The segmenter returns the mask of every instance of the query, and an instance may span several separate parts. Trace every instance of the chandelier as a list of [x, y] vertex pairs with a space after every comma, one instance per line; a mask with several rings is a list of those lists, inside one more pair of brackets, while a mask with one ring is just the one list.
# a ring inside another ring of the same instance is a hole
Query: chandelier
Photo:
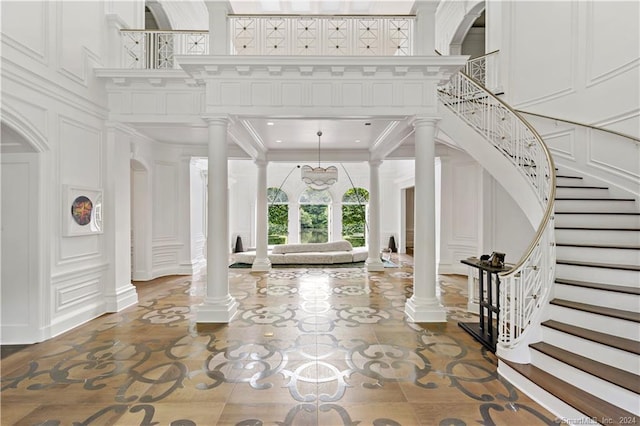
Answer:
[[318, 167], [312, 167], [308, 165], [304, 165], [301, 169], [301, 173], [302, 181], [310, 188], [316, 190], [323, 190], [328, 188], [332, 185], [337, 182], [338, 176], [338, 169], [334, 166], [330, 166], [326, 168], [321, 168], [321, 141], [322, 131], [317, 131], [318, 141]]

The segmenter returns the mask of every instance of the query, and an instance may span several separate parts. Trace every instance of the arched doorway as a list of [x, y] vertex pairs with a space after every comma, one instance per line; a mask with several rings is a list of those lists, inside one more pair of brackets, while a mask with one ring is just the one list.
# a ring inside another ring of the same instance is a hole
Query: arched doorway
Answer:
[[43, 182], [42, 169], [42, 155], [43, 143], [34, 142], [26, 136], [27, 132], [17, 130], [3, 121], [0, 126], [1, 192], [1, 279], [0, 298], [1, 302], [0, 333], [2, 344], [25, 344], [38, 342], [45, 339], [44, 324], [47, 318], [49, 289], [44, 289], [44, 262], [49, 259], [48, 245], [42, 245], [43, 239], [48, 240], [44, 230], [48, 211], [41, 198]]
[[330, 209], [332, 201], [331, 195], [328, 190], [319, 191], [308, 188], [301, 195], [299, 199], [300, 223], [300, 243], [310, 243], [327, 242], [331, 240], [330, 230], [331, 228], [330, 223], [331, 213]]

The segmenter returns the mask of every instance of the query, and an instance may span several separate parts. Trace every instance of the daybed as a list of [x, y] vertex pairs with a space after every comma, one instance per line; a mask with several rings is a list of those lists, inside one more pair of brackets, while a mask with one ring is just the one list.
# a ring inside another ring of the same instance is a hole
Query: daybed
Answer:
[[[275, 245], [268, 253], [268, 257], [272, 264], [326, 264], [349, 263], [365, 261], [368, 256], [368, 249], [364, 247], [353, 248], [350, 242], [345, 240], [335, 241], [336, 242], [320, 243], [290, 244]], [[234, 254], [234, 260], [238, 263], [243, 263], [252, 264], [256, 256], [256, 251], [248, 251]]]

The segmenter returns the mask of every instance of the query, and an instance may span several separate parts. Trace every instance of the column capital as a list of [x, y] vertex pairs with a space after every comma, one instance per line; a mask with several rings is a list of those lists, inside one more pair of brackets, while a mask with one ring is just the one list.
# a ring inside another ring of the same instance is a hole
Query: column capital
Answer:
[[382, 160], [369, 160], [369, 166], [374, 168], [378, 168], [383, 162]]
[[413, 121], [412, 124], [414, 128], [425, 126], [431, 126], [431, 127], [435, 126], [440, 119], [440, 117], [419, 116], [415, 116]]
[[217, 115], [208, 115], [202, 116], [202, 119], [210, 125], [213, 124], [227, 125], [230, 121], [230, 119], [229, 115], [225, 114], [219, 114]]
[[259, 168], [261, 167], [265, 167], [267, 166], [269, 162], [268, 160], [260, 159], [255, 159], [254, 162]]

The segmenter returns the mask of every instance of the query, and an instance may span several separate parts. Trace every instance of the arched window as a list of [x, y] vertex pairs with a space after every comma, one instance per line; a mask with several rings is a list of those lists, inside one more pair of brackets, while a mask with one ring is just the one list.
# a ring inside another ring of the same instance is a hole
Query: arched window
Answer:
[[288, 195], [283, 191], [275, 187], [267, 188], [268, 214], [268, 244], [284, 244], [287, 242], [288, 232], [288, 212], [289, 208], [288, 203]]
[[342, 235], [344, 239], [350, 241], [354, 247], [366, 246], [367, 226], [367, 210], [369, 198], [369, 192], [363, 188], [351, 188], [345, 192], [342, 198]]
[[308, 188], [302, 193], [299, 199], [300, 221], [300, 242], [304, 243], [329, 242], [330, 207], [332, 202], [331, 194], [327, 190], [319, 191]]

